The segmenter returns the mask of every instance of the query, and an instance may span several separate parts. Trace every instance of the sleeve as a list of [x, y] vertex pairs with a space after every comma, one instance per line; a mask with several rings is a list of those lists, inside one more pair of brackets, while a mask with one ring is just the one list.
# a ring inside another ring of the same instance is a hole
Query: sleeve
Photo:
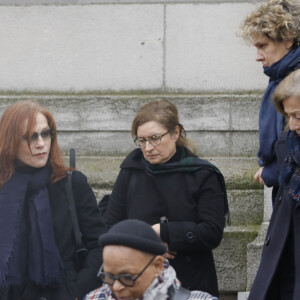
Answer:
[[206, 178], [199, 182], [199, 190], [196, 201], [197, 201], [197, 222], [186, 221], [182, 222], [171, 222], [167, 223], [169, 248], [171, 250], [181, 252], [187, 252], [198, 251], [202, 249], [212, 249], [218, 246], [222, 238], [225, 224], [225, 201], [226, 191], [222, 188], [221, 180], [218, 174], [209, 170], [204, 170], [205, 174], [200, 178]]
[[87, 177], [80, 172], [74, 171], [72, 177], [73, 190], [75, 201], [79, 224], [82, 235], [82, 239], [83, 243], [88, 250], [88, 254], [85, 261], [84, 265], [78, 274], [76, 282], [71, 284], [74, 294], [77, 299], [81, 299], [89, 292], [100, 286], [101, 284], [97, 277], [97, 273], [102, 263], [102, 253], [100, 248], [98, 245], [98, 239], [100, 235], [106, 232], [106, 229], [98, 208], [96, 198], [91, 188], [87, 182]]
[[121, 221], [127, 218], [127, 201], [128, 187], [130, 176], [130, 174], [128, 170], [121, 169], [121, 170], [117, 178], [111, 194], [109, 202], [105, 216], [105, 223], [108, 228]]
[[263, 170], [261, 174], [262, 179], [263, 179], [266, 186], [269, 187], [277, 186], [279, 183], [279, 168], [277, 162], [277, 160], [274, 160], [273, 162], [265, 166], [264, 166]]

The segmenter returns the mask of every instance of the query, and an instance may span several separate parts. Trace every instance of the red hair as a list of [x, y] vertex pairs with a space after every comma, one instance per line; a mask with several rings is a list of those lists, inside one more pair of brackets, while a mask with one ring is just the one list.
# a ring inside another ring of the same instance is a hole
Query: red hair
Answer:
[[[66, 176], [66, 172], [70, 169], [64, 165], [61, 153], [60, 152], [57, 141], [57, 131], [54, 119], [51, 113], [37, 101], [29, 100], [16, 102], [7, 108], [0, 121], [0, 187], [2, 187], [5, 182], [8, 181], [14, 172], [17, 152], [23, 133], [24, 135], [23, 129], [24, 123], [27, 121], [26, 135], [31, 138], [36, 124], [36, 117], [39, 112], [46, 117], [49, 126], [53, 131], [54, 135], [51, 141], [51, 147], [48, 161], [53, 168], [51, 179], [53, 183]], [[28, 137], [28, 146], [30, 145], [30, 141]]]

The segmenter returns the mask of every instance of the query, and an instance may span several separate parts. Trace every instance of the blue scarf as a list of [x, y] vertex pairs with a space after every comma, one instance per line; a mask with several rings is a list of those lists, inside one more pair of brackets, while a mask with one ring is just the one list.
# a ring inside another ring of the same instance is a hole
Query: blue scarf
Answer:
[[257, 155], [259, 158], [259, 165], [262, 166], [270, 164], [275, 158], [274, 146], [282, 130], [283, 130], [284, 118], [279, 112], [277, 112], [273, 104], [273, 93], [280, 82], [291, 72], [299, 68], [300, 68], [300, 46], [298, 48], [290, 51], [280, 60], [268, 67], [264, 67], [264, 73], [270, 78], [268, 86], [265, 92], [261, 103], [259, 115], [259, 149]]
[[22, 167], [15, 171], [12, 176], [3, 186], [0, 191], [0, 287], [12, 285], [20, 285], [31, 282], [41, 286], [56, 286], [60, 281], [62, 266], [61, 258], [55, 243], [53, 230], [52, 217], [47, 186], [50, 180], [52, 170], [50, 165], [39, 169], [28, 167]]
[[288, 153], [285, 159], [283, 167], [281, 171], [280, 178], [280, 183], [286, 186], [288, 193], [296, 202], [300, 202], [300, 138], [295, 131], [289, 131], [287, 137], [287, 149]]

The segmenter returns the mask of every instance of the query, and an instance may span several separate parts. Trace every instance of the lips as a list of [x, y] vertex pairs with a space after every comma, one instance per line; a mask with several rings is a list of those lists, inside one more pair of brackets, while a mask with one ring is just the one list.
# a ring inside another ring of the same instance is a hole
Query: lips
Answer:
[[34, 156], [38, 157], [42, 157], [48, 154], [45, 152], [41, 153], [39, 153], [34, 155]]

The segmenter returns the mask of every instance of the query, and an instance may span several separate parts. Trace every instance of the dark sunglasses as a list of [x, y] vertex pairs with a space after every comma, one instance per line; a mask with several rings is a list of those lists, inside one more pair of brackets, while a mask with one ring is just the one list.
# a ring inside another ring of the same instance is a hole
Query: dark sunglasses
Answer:
[[142, 270], [142, 271], [135, 276], [133, 276], [129, 274], [121, 274], [117, 276], [110, 274], [111, 273], [102, 272], [103, 268], [103, 263], [97, 275], [103, 282], [111, 286], [114, 284], [115, 280], [117, 280], [123, 285], [127, 287], [131, 287], [134, 286], [135, 282], [143, 273], [150, 265], [152, 263], [156, 256], [155, 256], [151, 258], [151, 259], [147, 264]]
[[[36, 142], [38, 139], [40, 135], [43, 140], [46, 140], [50, 138], [53, 138], [54, 134], [54, 133], [53, 129], [49, 128], [50, 129], [45, 129], [40, 132], [34, 132], [32, 135], [30, 139], [30, 142]], [[25, 135], [21, 137], [22, 141], [27, 141], [28, 139], [29, 138]]]

